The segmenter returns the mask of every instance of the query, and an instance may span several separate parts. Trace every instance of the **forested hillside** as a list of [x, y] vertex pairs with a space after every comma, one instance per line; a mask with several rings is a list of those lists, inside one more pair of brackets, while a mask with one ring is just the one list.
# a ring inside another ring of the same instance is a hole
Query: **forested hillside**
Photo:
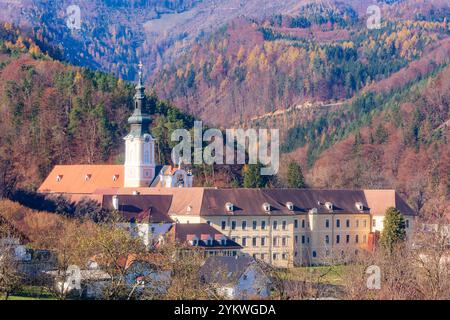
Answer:
[[[212, 123], [222, 125], [237, 123], [307, 102], [321, 101], [332, 102], [350, 99], [368, 87], [385, 79], [408, 66], [413, 62], [422, 59], [424, 65], [435, 47], [444, 50], [435, 60], [433, 67], [446, 62], [449, 56], [450, 7], [422, 8], [414, 0], [384, 8], [383, 24], [381, 28], [373, 30], [366, 27], [366, 19], [359, 16], [351, 6], [342, 5], [329, 7], [322, 4], [308, 4], [295, 14], [287, 15], [275, 15], [261, 21], [243, 18], [233, 21], [213, 35], [200, 38], [190, 51], [155, 77], [154, 83], [159, 95], [172, 101], [179, 107]], [[401, 6], [415, 9], [415, 15], [409, 18], [410, 12]]]
[[[36, 188], [55, 164], [94, 163], [122, 163], [123, 139], [128, 130], [127, 118], [131, 115], [134, 91], [133, 85], [101, 72], [66, 65], [42, 53], [38, 45], [24, 34], [10, 25], [0, 25], [0, 117], [0, 167], [1, 185], [5, 182], [13, 186]], [[176, 127], [190, 128], [193, 124], [193, 118], [183, 114], [168, 104], [150, 96], [147, 107], [154, 116], [153, 134], [158, 141], [158, 156], [162, 162], [166, 162], [170, 156], [167, 145], [169, 131]]]

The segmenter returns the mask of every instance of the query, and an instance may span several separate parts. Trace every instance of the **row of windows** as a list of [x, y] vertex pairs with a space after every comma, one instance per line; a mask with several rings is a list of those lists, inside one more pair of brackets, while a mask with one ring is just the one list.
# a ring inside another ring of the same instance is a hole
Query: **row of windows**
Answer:
[[[243, 230], [247, 230], [247, 222], [248, 221], [245, 220], [241, 221], [241, 229]], [[283, 230], [287, 230], [287, 221], [283, 220], [281, 223], [281, 229]], [[231, 221], [231, 225], [230, 226], [231, 230], [236, 230], [237, 226], [237, 222], [235, 221]], [[277, 230], [279, 227], [278, 221], [274, 220], [272, 226], [274, 230]], [[266, 228], [266, 221], [262, 220], [264, 221], [261, 221], [260, 226], [261, 230], [265, 230]], [[252, 229], [255, 230], [258, 228], [258, 222], [253, 220], [252, 225]], [[226, 221], [222, 221], [221, 224], [221, 229], [224, 230], [226, 229], [227, 225]]]
[[[301, 238], [301, 242], [302, 244], [309, 243], [310, 243], [310, 238], [305, 236], [306, 235], [302, 235]], [[298, 238], [299, 239], [297, 235], [295, 235], [294, 240], [294, 241], [297, 245], [298, 242]]]
[[[317, 257], [317, 251], [313, 250], [312, 253], [312, 257], [315, 258]], [[325, 256], [329, 256], [330, 254], [330, 250], [325, 250]], [[355, 249], [354, 253], [356, 256], [359, 252], [359, 250], [357, 249]], [[343, 250], [340, 252], [341, 256], [345, 256], [343, 255], [345, 254]], [[297, 256], [297, 252], [295, 252], [295, 256]]]
[[[340, 218], [335, 220], [336, 224], [336, 228], [340, 228], [341, 226], [341, 222]], [[346, 228], [350, 228], [351, 222], [350, 224], [350, 219], [346, 219], [345, 222], [345, 226]], [[325, 221], [325, 228], [329, 228], [330, 226], [330, 221], [331, 220], [327, 219]], [[360, 227], [360, 221], [361, 220], [357, 219], [355, 221], [355, 227], [358, 228]], [[362, 221], [362, 225], [365, 229], [367, 226], [367, 220], [365, 219], [363, 220]]]
[[[302, 244], [309, 243], [310, 241], [309, 237], [307, 237], [304, 235], [302, 235], [301, 238], [301, 242]], [[329, 235], [325, 235], [325, 244], [329, 244], [330, 242], [330, 237]], [[336, 235], [336, 244], [339, 244], [341, 240], [341, 236], [340, 235]], [[346, 235], [345, 240], [346, 243], [350, 243], [351, 242], [350, 235]], [[355, 243], [359, 243], [360, 240], [359, 235], [355, 235]], [[364, 234], [362, 238], [363, 243], [367, 243], [367, 236]], [[299, 238], [296, 234], [293, 241], [297, 244], [299, 240]]]
[[[288, 241], [287, 237], [273, 237], [273, 246], [286, 246], [288, 245]], [[257, 247], [256, 246], [258, 245], [258, 241], [257, 237], [252, 237], [251, 240], [251, 246]], [[267, 242], [265, 237], [261, 237], [259, 243], [260, 246], [265, 246]], [[243, 237], [242, 240], [241, 245], [245, 247], [246, 246], [248, 246], [247, 237]], [[237, 238], [233, 236], [232, 240], [237, 243]]]
[[[351, 238], [349, 234], [348, 233], [345, 237], [345, 243], [350, 243], [351, 239], [349, 238]], [[325, 244], [329, 244], [330, 243], [330, 239], [329, 235], [325, 235]], [[341, 237], [340, 235], [336, 235], [336, 242], [334, 243], [339, 244], [341, 241]], [[359, 243], [360, 239], [358, 234], [356, 234], [354, 240], [355, 243]], [[367, 236], [364, 234], [362, 238], [363, 243], [366, 243], [367, 241]]]
[[[309, 227], [309, 222], [302, 218], [301, 223], [301, 228]], [[243, 220], [241, 223], [241, 229], [246, 231], [247, 227], [247, 220]], [[287, 227], [287, 221], [283, 220], [281, 223], [281, 229], [286, 231]], [[231, 230], [236, 230], [237, 226], [237, 221], [231, 221], [231, 227], [230, 225]], [[262, 220], [260, 224], [261, 231], [266, 229], [266, 221]], [[279, 225], [277, 220], [273, 220], [273, 229], [276, 230], [278, 229]], [[258, 228], [258, 222], [253, 220], [252, 225], [252, 229], [255, 230]], [[226, 221], [221, 221], [221, 229], [224, 230], [226, 229], [227, 225]], [[295, 218], [294, 223], [294, 228], [297, 229], [299, 228], [299, 220]], [[336, 218], [336, 228], [341, 228], [341, 220]], [[326, 218], [325, 223], [325, 228], [330, 228], [330, 220]], [[350, 224], [350, 219], [346, 219], [345, 224], [346, 228], [350, 228], [351, 222]], [[365, 228], [367, 227], [367, 219], [362, 220], [361, 226]], [[360, 221], [358, 218], [355, 222], [355, 227], [358, 228], [360, 227]], [[375, 225], [375, 219], [374, 221], [374, 227]]]
[[[272, 255], [272, 259], [275, 260], [288, 260], [288, 254], [286, 253], [273, 253]], [[266, 259], [268, 255], [264, 253], [260, 253], [260, 254], [255, 253], [254, 255], [253, 253], [253, 258], [255, 259], [266, 260]]]

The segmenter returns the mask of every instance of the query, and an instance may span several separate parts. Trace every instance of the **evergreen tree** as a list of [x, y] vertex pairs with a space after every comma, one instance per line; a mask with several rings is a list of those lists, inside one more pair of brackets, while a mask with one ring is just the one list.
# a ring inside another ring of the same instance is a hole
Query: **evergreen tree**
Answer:
[[305, 188], [305, 185], [303, 173], [300, 165], [296, 162], [290, 162], [288, 165], [287, 177], [288, 187], [291, 188]]
[[406, 237], [405, 224], [404, 219], [400, 211], [394, 207], [390, 207], [386, 209], [384, 220], [384, 227], [380, 239], [380, 244], [385, 248], [391, 252], [395, 245], [404, 241]]
[[260, 188], [265, 186], [265, 180], [261, 175], [261, 164], [249, 164], [244, 167], [244, 177], [243, 182], [244, 188]]

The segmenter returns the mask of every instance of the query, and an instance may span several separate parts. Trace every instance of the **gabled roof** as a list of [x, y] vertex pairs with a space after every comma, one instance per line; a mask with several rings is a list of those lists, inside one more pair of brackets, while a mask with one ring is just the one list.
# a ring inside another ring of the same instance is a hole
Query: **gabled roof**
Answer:
[[[369, 213], [369, 209], [363, 190], [330, 190], [308, 189], [263, 189], [262, 191], [269, 196], [277, 201], [280, 206], [286, 207], [287, 202], [291, 202], [294, 206], [294, 211], [296, 214], [309, 212], [310, 209], [316, 208], [318, 214], [332, 212], [336, 214], [343, 213], [349, 214], [350, 213], [356, 214]], [[361, 211], [356, 207], [356, 203], [361, 203], [364, 209]], [[327, 202], [331, 203], [333, 207], [331, 210], [326, 207]]]
[[[365, 214], [384, 215], [386, 209], [391, 206], [396, 207], [405, 215], [415, 215], [414, 210], [393, 190], [330, 190], [308, 189], [258, 189], [234, 188], [225, 189], [192, 187], [194, 188], [138, 188], [134, 189], [114, 188], [95, 191], [99, 194], [130, 194], [134, 191], [138, 191], [141, 195], [154, 194], [172, 195], [172, 201], [169, 210], [169, 215], [215, 216], [234, 215], [238, 216], [261, 215], [292, 215], [308, 213], [311, 209], [316, 208], [318, 214], [326, 214], [331, 212], [326, 205], [327, 201], [333, 205], [332, 212], [336, 214]], [[233, 204], [233, 212], [228, 212], [226, 206], [227, 201]], [[269, 203], [271, 212], [264, 212], [263, 203]], [[286, 206], [289, 201], [295, 206], [292, 211]], [[361, 211], [357, 208], [356, 203], [363, 205]]]
[[364, 194], [367, 200], [368, 205], [370, 208], [371, 214], [376, 215], [384, 215], [387, 208], [392, 207], [396, 208], [404, 215], [413, 215], [413, 216], [417, 214], [399, 195], [395, 190], [364, 190]]
[[[225, 215], [229, 214], [236, 215], [267, 215], [262, 206], [265, 203], [269, 203], [271, 208], [271, 215], [293, 215], [285, 206], [281, 205], [273, 198], [261, 189], [252, 189], [240, 188], [238, 189], [205, 189], [202, 204], [200, 211], [200, 215], [208, 216], [215, 215]], [[233, 212], [227, 212], [225, 204], [229, 202], [233, 204]]]
[[[214, 215], [291, 215], [305, 213], [316, 207], [318, 213], [329, 213], [331, 212], [325, 205], [327, 201], [333, 204], [333, 213], [369, 213], [368, 206], [363, 190], [325, 190], [303, 189], [250, 189], [241, 188], [237, 189], [209, 189], [205, 190], [200, 214], [205, 216]], [[229, 202], [233, 205], [233, 212], [228, 212], [225, 205]], [[263, 207], [264, 202], [270, 204], [270, 212], [266, 212]], [[359, 201], [363, 206], [363, 211], [358, 210], [356, 205]], [[294, 207], [292, 211], [287, 207], [288, 202], [292, 203]]]
[[[217, 248], [226, 249], [241, 249], [241, 246], [227, 237], [225, 235], [206, 223], [191, 223], [183, 224], [175, 223], [171, 230], [175, 235], [175, 241], [181, 244], [186, 244], [195, 237], [198, 239], [198, 246], [206, 249], [209, 248], [213, 249]], [[227, 240], [224, 246], [219, 239], [223, 237]], [[208, 245], [207, 238], [210, 238], [212, 241], [212, 245]]]
[[[172, 223], [173, 221], [168, 214], [172, 199], [172, 195], [117, 195], [119, 206], [118, 212], [128, 221], [142, 222], [155, 223]], [[113, 195], [103, 195], [102, 207], [110, 210], [114, 210], [113, 203]]]
[[44, 181], [38, 190], [38, 192], [47, 193], [62, 193], [85, 194], [90, 194], [99, 188], [106, 188], [123, 187], [124, 183], [124, 165], [56, 165]]
[[212, 256], [207, 259], [203, 265], [200, 270], [200, 275], [205, 282], [210, 283], [215, 283], [223, 285], [236, 284], [241, 277], [254, 262], [254, 259], [248, 256], [240, 255], [230, 257], [232, 256]]

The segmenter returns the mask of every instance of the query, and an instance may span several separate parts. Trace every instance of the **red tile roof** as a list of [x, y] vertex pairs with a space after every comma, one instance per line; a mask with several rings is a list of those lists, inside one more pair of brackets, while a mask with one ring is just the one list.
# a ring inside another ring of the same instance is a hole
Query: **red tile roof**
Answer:
[[47, 193], [92, 194], [96, 189], [103, 188], [114, 188], [123, 187], [124, 183], [124, 165], [56, 165], [44, 181], [37, 192]]

